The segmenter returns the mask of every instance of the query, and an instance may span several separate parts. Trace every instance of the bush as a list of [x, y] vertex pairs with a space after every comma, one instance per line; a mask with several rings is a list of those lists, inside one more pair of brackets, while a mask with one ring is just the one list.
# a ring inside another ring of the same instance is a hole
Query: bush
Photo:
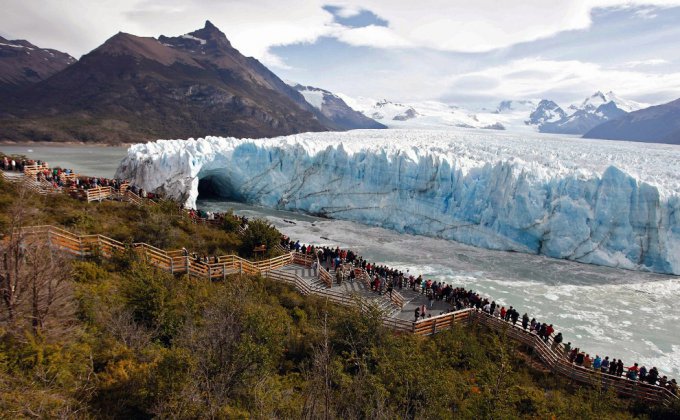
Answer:
[[250, 257], [255, 257], [254, 249], [259, 246], [265, 245], [266, 249], [264, 253], [264, 257], [269, 257], [277, 255], [275, 246], [280, 243], [281, 238], [281, 234], [276, 228], [266, 221], [261, 219], [255, 219], [250, 221], [244, 235], [243, 234], [241, 250], [243, 256]]

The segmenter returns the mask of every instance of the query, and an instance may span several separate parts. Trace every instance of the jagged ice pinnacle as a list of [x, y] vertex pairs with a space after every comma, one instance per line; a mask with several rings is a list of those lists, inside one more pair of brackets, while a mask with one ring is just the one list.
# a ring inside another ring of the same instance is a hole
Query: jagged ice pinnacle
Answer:
[[461, 131], [361, 130], [340, 133], [311, 133], [258, 140], [210, 137], [196, 140], [162, 140], [130, 147], [116, 174], [149, 191], [157, 191], [195, 207], [200, 181], [223, 197], [279, 209], [300, 211], [355, 221], [405, 232], [444, 238], [486, 248], [531, 253], [609, 266], [680, 274], [680, 176], [680, 149], [674, 146], [608, 142], [541, 135]]

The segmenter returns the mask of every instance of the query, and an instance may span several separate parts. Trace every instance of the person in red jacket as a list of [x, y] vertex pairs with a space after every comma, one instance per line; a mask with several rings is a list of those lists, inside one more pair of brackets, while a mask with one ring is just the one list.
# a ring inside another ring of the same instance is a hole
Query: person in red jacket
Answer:
[[554, 328], [552, 324], [550, 324], [550, 325], [546, 327], [546, 333], [545, 331], [544, 341], [547, 342], [549, 338], [552, 334], [554, 332]]

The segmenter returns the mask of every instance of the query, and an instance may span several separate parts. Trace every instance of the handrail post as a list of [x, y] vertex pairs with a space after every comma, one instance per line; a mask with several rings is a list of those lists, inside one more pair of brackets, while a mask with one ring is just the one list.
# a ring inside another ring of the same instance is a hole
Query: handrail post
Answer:
[[222, 275], [223, 281], [226, 280], [226, 263], [223, 263], [222, 266]]
[[190, 279], [191, 276], [190, 269], [190, 264], [189, 257], [187, 254], [185, 257], [185, 268], [187, 273]]

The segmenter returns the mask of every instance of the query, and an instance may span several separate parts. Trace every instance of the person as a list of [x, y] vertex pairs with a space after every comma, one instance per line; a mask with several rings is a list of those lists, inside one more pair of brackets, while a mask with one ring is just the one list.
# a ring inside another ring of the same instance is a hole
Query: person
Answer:
[[530, 332], [534, 330], [535, 328], [535, 326], [537, 322], [535, 318], [532, 318], [530, 324]]
[[617, 359], [614, 358], [611, 363], [608, 374], [615, 375], [618, 367]]
[[547, 342], [547, 325], [546, 323], [542, 323], [541, 325], [540, 323], [540, 328], [538, 329], [538, 333], [539, 337], [543, 338], [544, 341]]
[[433, 293], [430, 293], [428, 296], [428, 308], [431, 309], [433, 308], [434, 298]]
[[585, 353], [583, 352], [578, 352], [576, 356], [575, 362], [577, 365], [582, 366], [585, 360]]
[[649, 384], [656, 385], [658, 379], [659, 373], [656, 367], [652, 367], [648, 372], [646, 380]]
[[421, 304], [420, 311], [421, 319], [425, 319], [426, 315], [426, 309], [424, 303], [422, 306]]
[[583, 365], [586, 368], [591, 369], [592, 367], [592, 360], [589, 355], [590, 354], [586, 354], [584, 358]]
[[522, 317], [522, 326], [524, 330], [526, 330], [528, 326], [529, 322], [529, 318], [527, 313], [525, 313]]
[[504, 320], [507, 312], [506, 308], [503, 306], [500, 311], [500, 318]]
[[342, 270], [338, 269], [336, 272], [336, 280], [338, 285], [341, 285], [342, 281], [343, 274]]
[[552, 347], [553, 350], [557, 349], [560, 344], [562, 343], [563, 339], [562, 333], [560, 331], [554, 338], [553, 342]]
[[622, 377], [624, 368], [624, 363], [623, 365], [622, 359], [619, 359], [617, 363], [616, 371], [616, 375], [620, 377]]
[[607, 355], [603, 361], [602, 359], [601, 365], [601, 369], [600, 369], [602, 373], [608, 373], [609, 371], [610, 363], [609, 358]]
[[668, 383], [667, 388], [673, 395], [678, 396], [678, 385], [676, 381], [676, 379], [670, 379], [672, 380]]
[[564, 355], [568, 358], [571, 350], [571, 342], [569, 342], [564, 345]]
[[415, 310], [415, 318], [414, 322], [417, 322], [420, 315], [420, 307], [416, 307]]
[[491, 313], [490, 309], [491, 307], [490, 303], [488, 301], [483, 307], [483, 311], [486, 313]]
[[634, 365], [630, 367], [627, 368], [628, 371], [627, 375], [628, 379], [635, 380], [637, 380], [638, 376], [639, 369], [638, 367], [638, 363], [634, 363]]
[[659, 380], [658, 385], [661, 387], [666, 387], [667, 383], [667, 376], [663, 375]]
[[600, 356], [598, 355], [597, 354], [595, 358], [593, 361], [593, 369], [598, 370], [602, 369], [601, 368], [602, 360]]
[[544, 337], [544, 341], [547, 343], [554, 330], [553, 324], [551, 324], [546, 327]]
[[639, 370], [639, 380], [642, 382], [646, 382], [647, 370], [645, 366], [642, 366]]
[[509, 322], [512, 315], [514, 309], [513, 306], [510, 306], [510, 307], [506, 312], [504, 319], [504, 320]]
[[569, 359], [570, 363], [575, 363], [575, 360], [578, 354], [578, 348], [573, 348], [575, 349], [572, 349], [569, 355]]
[[511, 321], [512, 319], [512, 324], [515, 325], [518, 320], [519, 316], [519, 312], [517, 310], [513, 309], [512, 308]]

